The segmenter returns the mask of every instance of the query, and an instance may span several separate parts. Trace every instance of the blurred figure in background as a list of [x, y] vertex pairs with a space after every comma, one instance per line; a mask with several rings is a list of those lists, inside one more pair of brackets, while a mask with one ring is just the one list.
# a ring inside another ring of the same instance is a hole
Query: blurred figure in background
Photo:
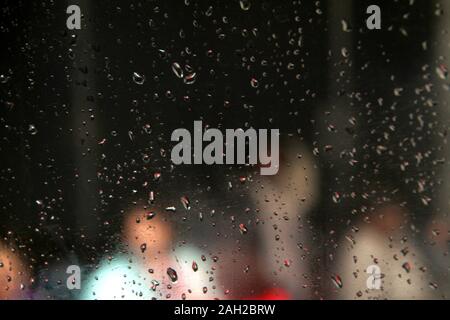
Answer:
[[425, 243], [428, 247], [427, 256], [430, 260], [431, 268], [435, 275], [437, 288], [441, 298], [445, 299], [449, 299], [450, 283], [449, 281], [450, 277], [450, 221], [442, 219], [442, 216], [438, 216], [431, 220], [427, 227], [425, 237]]
[[288, 140], [280, 152], [280, 169], [278, 175], [258, 178], [255, 182], [255, 190], [252, 194], [253, 200], [260, 213], [262, 222], [258, 233], [259, 249], [259, 264], [269, 279], [278, 287], [286, 289], [291, 298], [300, 299], [310, 298], [312, 281], [311, 276], [312, 252], [311, 248], [313, 245], [311, 227], [308, 215], [316, 203], [318, 196], [319, 174], [312, 158], [311, 152], [299, 141]]
[[121, 249], [100, 263], [96, 271], [89, 276], [83, 287], [82, 299], [89, 299], [207, 299], [218, 297], [208, 278], [211, 271], [208, 262], [202, 260], [202, 254], [195, 248], [183, 246], [173, 249], [176, 241], [169, 221], [162, 217], [164, 213], [151, 211], [146, 208], [133, 208], [125, 217], [123, 229]]
[[25, 299], [29, 297], [30, 292], [28, 286], [30, 283], [27, 268], [17, 252], [12, 248], [0, 242], [0, 300], [8, 300]]
[[419, 246], [413, 242], [415, 238], [408, 222], [408, 211], [397, 204], [387, 204], [375, 210], [362, 221], [348, 230], [345, 237], [346, 241], [341, 246], [336, 264], [336, 273], [331, 277], [336, 286], [335, 298], [342, 299], [431, 299], [436, 297], [436, 292], [429, 269], [428, 262], [423, 255]]

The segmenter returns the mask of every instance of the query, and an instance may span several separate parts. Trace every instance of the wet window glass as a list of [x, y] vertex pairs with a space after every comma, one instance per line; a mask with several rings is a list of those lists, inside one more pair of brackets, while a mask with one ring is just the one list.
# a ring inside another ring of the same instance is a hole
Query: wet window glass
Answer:
[[190, 0], [90, 1], [14, 1], [4, 1], [0, 13], [1, 58], [0, 76], [0, 299], [140, 299], [144, 300], [243, 299], [445, 299], [450, 297], [450, 197], [449, 100], [450, 2], [443, 1], [261, 0], [199, 1]]

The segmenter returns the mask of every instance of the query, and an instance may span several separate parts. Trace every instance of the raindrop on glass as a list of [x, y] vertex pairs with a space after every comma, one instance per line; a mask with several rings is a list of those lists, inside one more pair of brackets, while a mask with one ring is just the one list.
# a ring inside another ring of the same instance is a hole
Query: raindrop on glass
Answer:
[[133, 80], [136, 84], [141, 85], [145, 82], [145, 76], [140, 74], [136, 72], [134, 72], [133, 75]]
[[176, 271], [173, 269], [169, 267], [168, 269], [167, 267], [167, 274], [171, 280], [172, 282], [176, 282], [178, 280], [178, 276]]

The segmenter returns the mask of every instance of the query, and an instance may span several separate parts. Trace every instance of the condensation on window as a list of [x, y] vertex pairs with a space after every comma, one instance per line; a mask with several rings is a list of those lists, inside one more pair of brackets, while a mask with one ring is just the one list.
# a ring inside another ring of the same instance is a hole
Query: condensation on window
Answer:
[[6, 1], [0, 12], [1, 58], [0, 75], [0, 299], [140, 299], [144, 300], [225, 299], [445, 299], [450, 297], [449, 269], [450, 220], [449, 101], [450, 4], [445, 1], [390, 1], [371, 8], [371, 1], [232, 0], [228, 1], [160, 0], [120, 1], [77, 1], [78, 8], [68, 8], [65, 1]]

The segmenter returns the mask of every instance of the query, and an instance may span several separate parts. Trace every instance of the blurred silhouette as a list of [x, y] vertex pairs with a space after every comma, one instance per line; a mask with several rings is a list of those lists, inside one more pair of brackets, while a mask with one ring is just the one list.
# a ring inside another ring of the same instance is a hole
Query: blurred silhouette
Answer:
[[[345, 238], [340, 246], [335, 267], [335, 274], [331, 275], [337, 287], [333, 296], [338, 299], [431, 299], [436, 297], [436, 291], [433, 285], [433, 277], [430, 273], [428, 263], [417, 244], [415, 238], [408, 222], [408, 212], [397, 204], [386, 204], [375, 210], [362, 221], [347, 230]], [[379, 287], [368, 285], [368, 281], [376, 282], [377, 278], [381, 280]], [[374, 275], [369, 267], [374, 265], [378, 267], [380, 271]]]
[[123, 227], [122, 239], [119, 250], [101, 262], [96, 269], [83, 284], [83, 290], [81, 298], [88, 299], [208, 299], [221, 297], [215, 290], [214, 282], [209, 281], [209, 275], [212, 271], [209, 263], [203, 259], [200, 251], [190, 246], [174, 246], [175, 241], [173, 231], [169, 221], [162, 216], [168, 213], [152, 211], [135, 207], [126, 214]]
[[292, 138], [282, 144], [280, 159], [280, 170], [277, 176], [271, 177], [256, 177], [253, 184], [254, 190], [251, 194], [255, 206], [260, 212], [261, 225], [258, 229], [258, 258], [260, 268], [275, 285], [287, 290], [292, 298], [303, 299], [311, 297], [312, 275], [311, 270], [313, 245], [310, 219], [309, 215], [318, 198], [319, 180], [319, 172], [314, 163], [311, 152], [299, 141]]
[[31, 297], [31, 291], [29, 287], [31, 284], [29, 280], [28, 270], [24, 262], [20, 257], [17, 251], [13, 248], [4, 244], [0, 240], [0, 300], [7, 300], [26, 299]]

